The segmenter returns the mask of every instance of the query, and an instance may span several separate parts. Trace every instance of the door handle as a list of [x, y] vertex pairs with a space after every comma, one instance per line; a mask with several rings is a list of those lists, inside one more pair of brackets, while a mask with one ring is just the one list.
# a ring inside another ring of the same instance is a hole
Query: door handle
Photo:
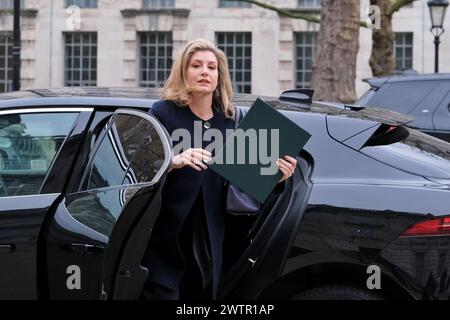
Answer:
[[14, 252], [16, 248], [15, 245], [11, 244], [0, 244], [0, 253], [10, 253]]
[[82, 254], [95, 254], [102, 253], [104, 252], [104, 248], [103, 246], [99, 246], [90, 244], [87, 244], [73, 243], [69, 246], [71, 251], [75, 251]]

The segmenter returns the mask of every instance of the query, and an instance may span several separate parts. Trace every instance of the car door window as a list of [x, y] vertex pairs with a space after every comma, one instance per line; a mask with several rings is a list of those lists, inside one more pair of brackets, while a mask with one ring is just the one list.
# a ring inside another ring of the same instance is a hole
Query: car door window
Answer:
[[40, 189], [47, 173], [54, 159], [76, 119], [79, 113], [60, 113], [34, 113], [0, 114], [0, 197], [13, 196], [35, 195], [40, 193]]
[[169, 146], [164, 147], [160, 135], [153, 124], [141, 116], [130, 114], [117, 114], [105, 128], [105, 133], [94, 154], [86, 172], [80, 192], [66, 196], [67, 208], [71, 216], [83, 224], [108, 237], [115, 223], [120, 215], [124, 205], [139, 189], [140, 184], [149, 183], [156, 181], [168, 165], [170, 158]]
[[164, 148], [161, 140], [153, 125], [148, 121], [138, 116], [125, 114], [119, 114], [113, 121], [98, 148], [90, 166], [82, 189], [88, 190], [120, 185], [151, 182], [163, 165], [165, 158]]

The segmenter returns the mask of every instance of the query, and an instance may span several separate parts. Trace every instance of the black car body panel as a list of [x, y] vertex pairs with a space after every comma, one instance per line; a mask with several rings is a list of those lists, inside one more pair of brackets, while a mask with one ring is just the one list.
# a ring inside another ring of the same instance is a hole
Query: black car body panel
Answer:
[[[38, 267], [39, 243], [39, 237], [44, 219], [58, 198], [59, 194], [48, 194], [17, 198], [12, 197], [0, 199], [0, 266], [0, 299], [38, 299], [38, 270], [42, 272]], [[43, 272], [46, 274], [47, 270]]]
[[[299, 108], [267, 97], [268, 102], [312, 135], [298, 159], [299, 169], [279, 193], [273, 193], [256, 217], [227, 217], [228, 230], [233, 230], [225, 240], [226, 265], [221, 285], [220, 298], [250, 299], [263, 298], [288, 299], [307, 289], [324, 285], [351, 286], [367, 291], [367, 266], [377, 265], [382, 273], [380, 295], [390, 298], [449, 299], [449, 236], [419, 237], [403, 237], [404, 231], [417, 223], [450, 215], [450, 179], [435, 170], [446, 170], [449, 160], [449, 144], [431, 139], [403, 126], [411, 121], [411, 117], [384, 110], [326, 103], [314, 103]], [[125, 153], [101, 147], [105, 140], [116, 146], [120, 132], [112, 129], [120, 114], [137, 112], [142, 115], [148, 111], [159, 94], [149, 89], [76, 88], [56, 90], [38, 90], [9, 94], [0, 99], [0, 113], [27, 108], [89, 108], [79, 114], [42, 184], [40, 194], [21, 197], [0, 197], [0, 254], [7, 258], [1, 260], [2, 284], [20, 284], [0, 292], [1, 297], [23, 299], [47, 298], [64, 299], [136, 299], [148, 271], [140, 266], [140, 257], [150, 234], [149, 230], [157, 217], [160, 204], [159, 192], [164, 183], [165, 171], [152, 182], [138, 183], [132, 173], [126, 183], [106, 186], [101, 174], [92, 174], [95, 164], [108, 165], [109, 172], [119, 172], [130, 166], [123, 163]], [[405, 161], [401, 156], [387, 157], [399, 147], [424, 154], [419, 163]], [[74, 285], [71, 265], [81, 268], [81, 290], [68, 288]], [[241, 106], [250, 106], [256, 97], [248, 95], [237, 96], [235, 102]], [[161, 129], [158, 134], [160, 140], [169, 143], [168, 133]], [[96, 160], [102, 149], [112, 155], [100, 161]], [[418, 143], [407, 144], [403, 134], [417, 139]], [[123, 144], [123, 150], [137, 150], [133, 143]]]

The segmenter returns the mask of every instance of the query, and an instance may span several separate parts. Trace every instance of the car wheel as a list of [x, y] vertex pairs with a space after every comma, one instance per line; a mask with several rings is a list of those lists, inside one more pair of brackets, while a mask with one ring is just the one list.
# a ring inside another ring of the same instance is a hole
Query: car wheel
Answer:
[[291, 297], [292, 300], [385, 300], [382, 296], [368, 290], [355, 287], [347, 286], [322, 286], [308, 289], [298, 294]]

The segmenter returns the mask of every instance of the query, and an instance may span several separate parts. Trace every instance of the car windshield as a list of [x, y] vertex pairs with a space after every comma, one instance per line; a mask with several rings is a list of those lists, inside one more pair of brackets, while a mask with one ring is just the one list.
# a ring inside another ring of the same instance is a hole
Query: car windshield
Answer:
[[419, 105], [427, 96], [436, 85], [437, 81], [430, 81], [426, 82], [422, 81], [412, 81], [410, 82], [389, 83], [379, 88], [376, 93], [365, 97], [365, 105], [377, 107], [387, 108], [391, 110], [407, 114], [413, 111], [415, 107]]
[[410, 128], [405, 127], [409, 133], [407, 137], [401, 141], [387, 145], [370, 146], [362, 148], [361, 152], [384, 163], [405, 171], [418, 175], [431, 178], [450, 179], [450, 144], [445, 141], [439, 139]]

